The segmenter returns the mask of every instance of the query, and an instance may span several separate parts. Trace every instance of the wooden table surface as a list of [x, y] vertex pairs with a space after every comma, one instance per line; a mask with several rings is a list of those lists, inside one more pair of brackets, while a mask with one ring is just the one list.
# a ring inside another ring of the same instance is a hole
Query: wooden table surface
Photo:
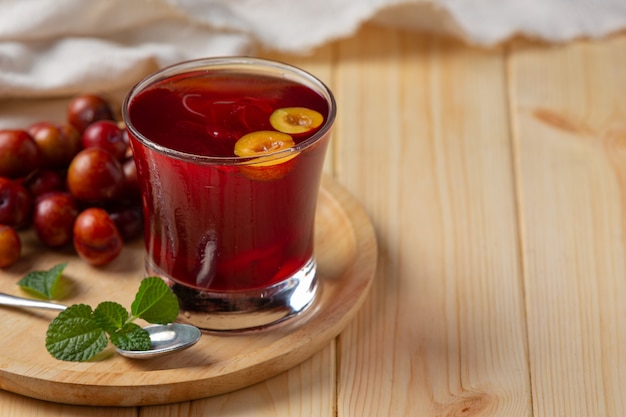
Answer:
[[[376, 229], [379, 247], [378, 267], [372, 292], [354, 321], [328, 346], [300, 365], [265, 382], [232, 393], [191, 402], [136, 408], [101, 408], [48, 403], [0, 391], [0, 414], [4, 417], [42, 416], [155, 417], [213, 416], [348, 417], [377, 416], [624, 417], [626, 407], [626, 33], [598, 41], [578, 41], [556, 46], [517, 41], [489, 50], [472, 48], [456, 40], [366, 25], [357, 35], [327, 45], [304, 57], [270, 53], [261, 54], [302, 66], [326, 81], [336, 94], [339, 111], [326, 171], [360, 201]], [[19, 122], [31, 105], [14, 102], [1, 104], [3, 116]]]

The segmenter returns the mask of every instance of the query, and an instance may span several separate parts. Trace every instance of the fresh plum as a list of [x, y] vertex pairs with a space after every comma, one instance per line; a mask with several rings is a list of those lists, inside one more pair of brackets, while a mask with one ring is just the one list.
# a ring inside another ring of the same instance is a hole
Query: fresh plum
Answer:
[[57, 125], [51, 122], [44, 121], [33, 124], [29, 127], [28, 131], [36, 143], [39, 150], [40, 160], [40, 167], [48, 169], [55, 169], [66, 168], [72, 159], [82, 148], [80, 134], [76, 128], [69, 124]]
[[124, 241], [130, 241], [140, 236], [143, 230], [143, 218], [142, 209], [139, 204], [127, 203], [122, 203], [108, 210], [110, 217], [115, 223]]
[[36, 232], [41, 242], [50, 247], [60, 247], [71, 242], [75, 218], [78, 216], [78, 207], [75, 199], [69, 192], [51, 192], [42, 196], [36, 200], [33, 217], [33, 224]]
[[30, 192], [34, 198], [53, 191], [61, 191], [65, 190], [65, 182], [63, 176], [58, 171], [50, 170], [39, 170], [28, 177], [24, 183], [25, 186]]
[[6, 268], [16, 263], [19, 259], [21, 255], [21, 241], [19, 236], [15, 229], [7, 225], [0, 225], [0, 268]]
[[28, 224], [33, 204], [31, 195], [27, 189], [20, 182], [4, 177], [0, 177], [0, 224], [2, 224], [18, 228], [22, 227]]
[[107, 150], [116, 157], [119, 161], [123, 161], [126, 155], [128, 146], [127, 138], [125, 134], [125, 130], [119, 127], [114, 121], [108, 120], [101, 120], [93, 123], [88, 126], [83, 133], [81, 140], [83, 148], [98, 147]]
[[0, 130], [0, 176], [11, 178], [23, 177], [29, 174], [39, 166], [39, 150], [36, 143], [30, 134], [24, 130]]
[[73, 234], [73, 242], [76, 250], [80, 257], [88, 263], [95, 266], [101, 266], [107, 264], [115, 259], [121, 252], [123, 245], [123, 240], [114, 222], [106, 211], [100, 208], [92, 207], [85, 210], [79, 214], [74, 223]]
[[67, 110], [67, 116], [68, 122], [72, 125], [81, 133], [91, 124], [99, 120], [114, 120], [113, 110], [107, 100], [100, 96], [95, 94], [82, 94], [75, 97], [69, 102]]
[[67, 185], [70, 192], [78, 199], [82, 201], [93, 202], [106, 202], [118, 197], [121, 192], [124, 185], [124, 174], [122, 166], [112, 154], [103, 149], [94, 147], [85, 149], [78, 153], [71, 162], [67, 174]]

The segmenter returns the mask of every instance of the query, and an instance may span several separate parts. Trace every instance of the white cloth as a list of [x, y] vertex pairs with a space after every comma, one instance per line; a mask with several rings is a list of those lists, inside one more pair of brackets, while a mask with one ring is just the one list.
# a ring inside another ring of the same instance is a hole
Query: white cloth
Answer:
[[179, 61], [207, 56], [253, 54], [255, 44], [286, 52], [303, 53], [330, 40], [352, 35], [366, 20], [416, 30], [446, 31], [477, 45], [492, 45], [519, 34], [551, 41], [565, 41], [579, 37], [600, 37], [626, 28], [626, 0], [0, 0], [0, 98], [65, 96], [87, 91], [104, 91], [128, 87], [153, 70]]

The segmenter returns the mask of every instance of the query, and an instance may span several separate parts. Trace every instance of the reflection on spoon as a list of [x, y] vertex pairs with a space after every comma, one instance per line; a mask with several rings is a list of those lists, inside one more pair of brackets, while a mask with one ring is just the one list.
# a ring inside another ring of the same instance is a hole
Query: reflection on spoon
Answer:
[[[179, 351], [192, 346], [201, 338], [201, 331], [196, 327], [188, 324], [176, 323], [162, 325], [151, 325], [144, 328], [149, 333], [151, 342], [151, 348], [146, 351], [130, 351], [117, 348], [117, 352], [123, 356], [136, 359], [145, 359], [152, 358]], [[38, 308], [56, 310], [60, 311], [65, 310], [67, 306], [55, 303], [36, 300], [0, 293], [0, 305], [19, 307]]]

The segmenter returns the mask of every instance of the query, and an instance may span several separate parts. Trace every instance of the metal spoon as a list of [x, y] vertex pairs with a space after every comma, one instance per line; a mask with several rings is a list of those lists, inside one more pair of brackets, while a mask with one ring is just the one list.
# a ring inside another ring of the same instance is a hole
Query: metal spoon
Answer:
[[[120, 355], [136, 359], [144, 359], [153, 358], [185, 349], [195, 344], [201, 338], [201, 331], [196, 327], [188, 324], [176, 323], [162, 325], [151, 325], [144, 328], [150, 334], [151, 346], [150, 350], [144, 351], [130, 351], [117, 348], [116, 350]], [[65, 310], [67, 306], [55, 303], [36, 300], [0, 293], [0, 305], [19, 307], [25, 307], [47, 309], [60, 311]]]

